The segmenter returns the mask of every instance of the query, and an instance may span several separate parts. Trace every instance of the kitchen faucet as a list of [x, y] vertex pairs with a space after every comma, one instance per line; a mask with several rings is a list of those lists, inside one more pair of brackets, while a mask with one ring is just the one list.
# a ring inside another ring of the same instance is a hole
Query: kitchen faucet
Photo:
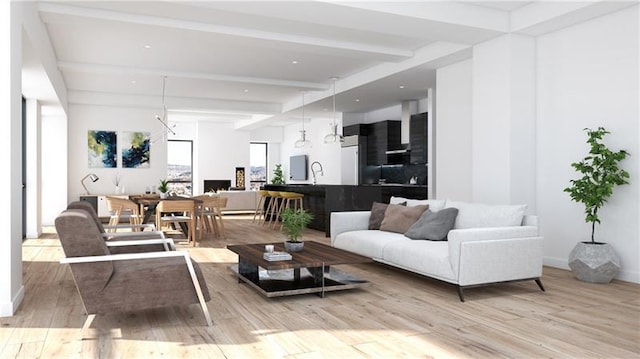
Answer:
[[[313, 178], [313, 185], [317, 184], [316, 175], [317, 174], [323, 175], [323, 170], [322, 165], [317, 161], [313, 161], [310, 167], [312, 172]], [[314, 169], [314, 165], [316, 165], [316, 164], [320, 167], [319, 171], [317, 171]]]

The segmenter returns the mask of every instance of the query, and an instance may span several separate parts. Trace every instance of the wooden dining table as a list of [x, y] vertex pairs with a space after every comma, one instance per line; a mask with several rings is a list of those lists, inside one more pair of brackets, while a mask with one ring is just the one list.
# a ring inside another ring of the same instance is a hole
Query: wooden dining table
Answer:
[[[165, 198], [162, 198], [158, 195], [149, 194], [151, 195], [144, 195], [130, 196], [130, 199], [139, 205], [140, 209], [140, 213], [143, 217], [142, 223], [148, 223], [150, 219], [155, 213], [157, 205], [160, 201], [173, 200], [192, 200], [197, 204], [201, 204], [202, 200], [195, 198], [190, 197], [174, 196], [169, 196]], [[188, 235], [188, 229], [186, 223], [180, 223], [180, 227], [185, 235]]]

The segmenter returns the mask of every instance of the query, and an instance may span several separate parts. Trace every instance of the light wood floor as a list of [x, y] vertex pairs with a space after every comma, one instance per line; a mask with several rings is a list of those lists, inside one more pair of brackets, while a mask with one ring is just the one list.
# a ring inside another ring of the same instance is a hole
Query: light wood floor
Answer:
[[[640, 358], [640, 285], [617, 281], [606, 285], [589, 284], [574, 280], [569, 272], [545, 267], [543, 280], [548, 292], [541, 292], [533, 281], [466, 290], [466, 303], [460, 303], [453, 286], [379, 264], [362, 264], [343, 268], [371, 281], [372, 285], [364, 289], [330, 293], [323, 299], [313, 295], [271, 299], [264, 298], [245, 285], [240, 283], [228, 268], [238, 258], [224, 247], [228, 244], [283, 240], [283, 236], [277, 231], [254, 225], [248, 216], [226, 216], [227, 239], [207, 237], [197, 249], [179, 244], [180, 249], [189, 251], [203, 268], [212, 298], [208, 305], [214, 321], [213, 328], [206, 327], [199, 305], [133, 313], [125, 313], [97, 316], [85, 339], [78, 337], [85, 317], [68, 268], [58, 263], [63, 254], [55, 235], [45, 235], [42, 239], [26, 241], [23, 246], [25, 297], [15, 316], [0, 319], [0, 357], [41, 358], [310, 358], [429, 358], [500, 357], [521, 358]], [[308, 230], [304, 238], [329, 243], [322, 233]]]

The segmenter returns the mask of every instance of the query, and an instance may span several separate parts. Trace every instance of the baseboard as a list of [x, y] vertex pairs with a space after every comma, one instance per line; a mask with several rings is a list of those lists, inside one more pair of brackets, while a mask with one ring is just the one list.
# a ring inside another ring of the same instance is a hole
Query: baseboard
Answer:
[[[568, 270], [571, 268], [568, 265], [568, 261], [566, 258], [544, 257], [543, 260], [543, 265]], [[636, 283], [640, 283], [640, 273], [638, 272], [629, 271], [621, 270], [615, 278], [615, 279], [628, 282]]]
[[15, 312], [21, 303], [24, 298], [24, 286], [21, 286], [20, 288], [10, 303], [0, 303], [0, 317], [8, 317], [13, 316]]

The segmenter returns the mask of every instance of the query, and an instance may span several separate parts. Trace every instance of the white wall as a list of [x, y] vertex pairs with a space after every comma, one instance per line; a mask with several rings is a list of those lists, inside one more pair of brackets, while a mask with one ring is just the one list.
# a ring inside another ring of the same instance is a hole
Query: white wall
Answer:
[[632, 156], [621, 164], [631, 175], [630, 185], [616, 187], [613, 195], [600, 213], [602, 223], [596, 227], [596, 239], [610, 243], [621, 257], [622, 269], [619, 278], [640, 283], [639, 174], [640, 149], [638, 120], [639, 116], [638, 66], [639, 62], [639, 6], [618, 12], [539, 37], [537, 41], [537, 186], [538, 213], [541, 220], [541, 233], [545, 238], [545, 264], [567, 268], [567, 256], [577, 241], [588, 240], [591, 228], [584, 221], [583, 206], [573, 202], [563, 190], [576, 175], [570, 164], [583, 158], [587, 153], [586, 136], [581, 129], [602, 126], [613, 132], [604, 139], [614, 149], [626, 149]]
[[[315, 161], [320, 162], [323, 168], [324, 175], [317, 177], [317, 184], [341, 184], [341, 147], [340, 143], [324, 144], [323, 139], [330, 131], [330, 124], [334, 119], [313, 118], [315, 119], [305, 121], [305, 129], [307, 134], [307, 138], [312, 141], [312, 148], [306, 149], [294, 148], [295, 141], [300, 138], [301, 123], [302, 122], [284, 127], [284, 139], [281, 145], [280, 151], [281, 155], [280, 159], [282, 166], [286, 183], [312, 183], [312, 176], [310, 168], [308, 168], [308, 181], [295, 181], [289, 180], [289, 156], [296, 155], [307, 154], [309, 167]], [[338, 127], [342, 126], [341, 120], [338, 120]]]
[[196, 167], [199, 169], [199, 175], [193, 179], [201, 186], [204, 179], [227, 179], [231, 180], [232, 186], [236, 186], [235, 179], [235, 167], [244, 167], [247, 175], [250, 167], [250, 132], [235, 130], [232, 124], [211, 122], [199, 122], [197, 129], [197, 150], [199, 157]]
[[42, 150], [41, 145], [42, 141], [41, 132], [42, 128], [41, 123], [41, 107], [40, 102], [36, 99], [27, 99], [26, 102], [26, 147], [26, 169], [25, 187], [26, 189], [26, 209], [27, 213], [26, 224], [26, 238], [38, 238], [42, 232], [41, 202], [42, 198], [41, 185], [42, 176], [41, 171], [42, 164], [41, 159]]
[[[42, 180], [42, 191], [41, 206], [42, 224], [48, 226], [54, 225], [54, 220], [66, 207], [68, 203], [67, 189], [68, 187], [68, 169], [67, 146], [68, 135], [67, 128], [67, 119], [63, 116], [56, 116], [52, 117], [44, 117], [41, 122], [42, 130], [41, 156], [42, 162], [41, 170]], [[78, 181], [83, 177], [79, 177], [74, 183], [80, 186]], [[85, 134], [85, 154], [86, 152], [86, 132]]]
[[[146, 109], [102, 106], [80, 105], [70, 105], [68, 118], [69, 124], [68, 156], [69, 160], [68, 177], [68, 201], [77, 200], [84, 191], [80, 183], [81, 179], [88, 173], [96, 173], [100, 178], [98, 182], [85, 181], [91, 194], [102, 194], [106, 195], [115, 193], [114, 177], [119, 173], [121, 178], [121, 186], [124, 186], [127, 193], [144, 193], [148, 186], [157, 186], [159, 179], [166, 177], [167, 170], [166, 161], [167, 155], [165, 142], [161, 140], [151, 144], [150, 168], [123, 168], [120, 157], [122, 146], [122, 131], [135, 131], [150, 132], [153, 138], [161, 131], [162, 126], [154, 117], [158, 111], [154, 109]], [[118, 132], [118, 168], [88, 168], [87, 134], [88, 130], [105, 130]]]
[[437, 69], [436, 81], [438, 94], [437, 99], [437, 117], [436, 158], [437, 167], [436, 172], [436, 182], [438, 183], [435, 198], [445, 199], [447, 198], [465, 201], [472, 201], [472, 175], [473, 171], [472, 152], [472, 60], [468, 60]]

